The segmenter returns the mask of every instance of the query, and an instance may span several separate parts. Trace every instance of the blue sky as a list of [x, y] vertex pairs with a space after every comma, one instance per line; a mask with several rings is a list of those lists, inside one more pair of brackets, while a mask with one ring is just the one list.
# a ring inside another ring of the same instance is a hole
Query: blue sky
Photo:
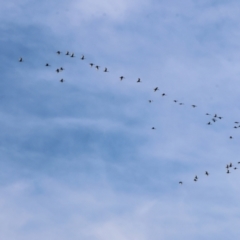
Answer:
[[[0, 106], [0, 149], [1, 153], [0, 168], [0, 238], [11, 240], [49, 239], [117, 240], [230, 239], [239, 239], [240, 203], [239, 191], [240, 169], [231, 169], [227, 175], [225, 166], [231, 162], [237, 167], [239, 159], [240, 129], [233, 129], [235, 120], [240, 122], [239, 96], [240, 4], [236, 1], [170, 1], [140, 0], [104, 1], [88, 0], [53, 1], [14, 0], [0, 3], [0, 61], [1, 65]], [[224, 118], [211, 125], [207, 125], [215, 113]], [[88, 65], [92, 62], [100, 66], [99, 71]], [[65, 55], [66, 51], [74, 52], [74, 58]], [[62, 72], [56, 73], [56, 68], [64, 67]], [[196, 175], [200, 179], [196, 182], [192, 181]], [[159, 87], [159, 91], [153, 92], [154, 87]], [[135, 83], [139, 77], [143, 83]], [[102, 72], [107, 66], [109, 73]], [[63, 52], [59, 55], [55, 54], [58, 50]], [[120, 82], [119, 76], [126, 77]], [[83, 53], [86, 59], [80, 60]], [[210, 175], [205, 177], [206, 169]], [[63, 77], [64, 83], [58, 82]], [[45, 67], [46, 62], [52, 66]], [[25, 61], [18, 62], [20, 57]]]

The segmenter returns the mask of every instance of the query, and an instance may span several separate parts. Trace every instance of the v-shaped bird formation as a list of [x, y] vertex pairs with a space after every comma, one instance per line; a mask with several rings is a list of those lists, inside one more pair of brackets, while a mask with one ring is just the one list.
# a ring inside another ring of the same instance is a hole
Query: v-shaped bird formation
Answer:
[[[216, 123], [219, 119], [220, 120], [224, 118], [215, 113], [214, 114], [206, 113], [207, 114], [205, 115], [210, 117], [210, 120], [205, 124], [210, 125], [212, 125]], [[231, 163], [230, 163], [226, 165], [226, 169], [227, 169], [226, 173], [228, 174], [232, 173], [230, 171], [231, 169], [235, 170], [239, 169]], [[68, 51], [64, 54], [72, 58], [76, 57], [74, 53], [71, 53]], [[100, 66], [96, 64], [92, 63], [89, 63], [89, 64], [91, 68], [95, 65], [95, 69], [98, 70], [100, 69]], [[234, 124], [233, 128], [235, 129], [240, 128], [240, 125], [238, 121], [235, 121]], [[64, 69], [63, 67], [60, 67], [55, 70], [57, 74], [58, 73], [62, 72]], [[179, 105], [184, 105], [184, 103], [180, 102], [177, 101], [179, 100], [174, 99], [173, 102]], [[197, 175], [193, 178], [194, 183], [195, 181], [196, 183], [199, 179]], [[159, 88], [160, 87], [154, 87], [153, 90], [155, 92], [160, 91]], [[106, 66], [103, 71], [104, 72], [106, 73], [110, 71], [108, 69]], [[121, 76], [119, 77], [120, 81], [122, 81], [126, 78], [123, 76]], [[141, 78], [137, 78], [137, 83], [142, 83], [142, 82]], [[86, 59], [84, 55], [83, 54], [80, 58], [80, 60], [84, 60]], [[210, 175], [208, 171], [207, 172], [206, 170], [204, 175], [207, 177]], [[23, 58], [21, 56], [19, 59], [19, 62], [24, 62]], [[165, 93], [161, 93], [162, 98], [163, 97], [165, 97], [168, 95]], [[62, 83], [66, 81], [62, 78], [59, 80], [61, 84]], [[56, 54], [59, 55], [63, 53], [61, 51], [57, 51]], [[196, 108], [198, 106], [194, 104], [191, 105], [192, 108]], [[46, 62], [45, 67], [49, 67], [51, 66], [48, 62], [47, 64]], [[152, 130], [156, 130], [155, 126], [151, 127]], [[182, 185], [183, 183], [183, 181], [179, 181], [179, 184]], [[151, 103], [154, 101], [150, 99], [148, 102]], [[233, 139], [233, 136], [229, 136], [229, 139]], [[237, 162], [237, 164], [240, 164], [240, 162]]]

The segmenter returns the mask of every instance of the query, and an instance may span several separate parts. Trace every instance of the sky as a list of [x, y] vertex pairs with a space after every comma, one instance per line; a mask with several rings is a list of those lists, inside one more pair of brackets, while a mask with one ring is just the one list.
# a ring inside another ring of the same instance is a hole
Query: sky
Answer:
[[[233, 128], [240, 125], [240, 82], [240, 2], [232, 0], [187, 0], [182, 2], [174, 0], [106, 0], [102, 1], [92, 0], [46, 1], [26, 0], [20, 1], [14, 0], [6, 1], [0, 0], [0, 133], [0, 238], [11, 240], [80, 240], [165, 240], [240, 239], [240, 196], [239, 192], [240, 170], [239, 158], [240, 128]], [[228, 175], [226, 165], [231, 162], [233, 166]], [[215, 114], [223, 119], [212, 120]], [[74, 54], [73, 58], [66, 55], [67, 51]], [[60, 67], [65, 68], [60, 73], [55, 72]], [[106, 66], [109, 72], [103, 72]], [[92, 68], [88, 63], [95, 63]], [[197, 174], [198, 181], [193, 180]], [[121, 82], [120, 75], [125, 77]], [[210, 176], [204, 175], [207, 170]]]

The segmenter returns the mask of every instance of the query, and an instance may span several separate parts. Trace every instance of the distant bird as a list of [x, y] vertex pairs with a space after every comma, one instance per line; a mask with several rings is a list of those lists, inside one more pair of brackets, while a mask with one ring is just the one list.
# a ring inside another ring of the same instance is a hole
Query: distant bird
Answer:
[[158, 89], [159, 90], [157, 86], [156, 88], [154, 88], [155, 93]]
[[100, 66], [96, 65], [95, 67], [98, 71], [100, 67]]
[[166, 94], [164, 93], [162, 93], [162, 96], [166, 96]]
[[106, 67], [104, 70], [104, 72], [109, 72]]
[[70, 57], [73, 57], [71, 58], [75, 57], [73, 52]]
[[228, 170], [229, 166], [229, 165], [227, 165], [226, 167]]
[[234, 126], [235, 129], [239, 127], [235, 126]]
[[70, 55], [69, 51], [67, 51], [65, 55]]
[[155, 130], [155, 127], [152, 127], [152, 130]]
[[120, 76], [120, 80], [122, 81], [125, 77], [124, 76]]
[[208, 176], [209, 174], [206, 170], [205, 174]]
[[239, 122], [234, 122], [237, 124], [239, 124]]
[[182, 185], [183, 184], [182, 181], [178, 181], [180, 182], [178, 183]]
[[94, 64], [92, 63], [89, 64], [92, 68]]
[[85, 59], [84, 55], [82, 55], [81, 60], [84, 60]]
[[59, 54], [62, 52], [60, 51], [55, 52], [58, 54]]
[[206, 115], [210, 115], [212, 114], [206, 113]]
[[194, 181], [197, 181], [196, 177], [195, 179], [194, 177]]
[[217, 118], [222, 119], [224, 117], [219, 117]]
[[174, 100], [175, 104], [177, 101], [178, 100]]
[[150, 103], [154, 100], [149, 100], [149, 104]]
[[215, 114], [214, 116], [216, 119], [217, 115], [217, 114]]
[[231, 171], [227, 170], [227, 174], [231, 173], [229, 172]]
[[236, 168], [238, 167], [234, 167], [234, 170], [238, 169]]
[[197, 107], [195, 106], [197, 105], [192, 105], [193, 108]]
[[240, 162], [237, 163], [240, 164]]
[[215, 122], [216, 122], [215, 118], [213, 118], [212, 121]]
[[60, 82], [64, 82], [63, 78], [62, 80], [61, 78]]
[[138, 78], [137, 83], [140, 83], [141, 82], [140, 78]]
[[211, 125], [211, 122], [209, 122], [206, 124]]
[[229, 167], [232, 167], [232, 163], [231, 164], [230, 162]]
[[58, 69], [56, 69], [56, 72], [59, 73], [61, 71]]
[[21, 57], [19, 60], [19, 62], [23, 62], [23, 58]]
[[234, 137], [230, 136], [229, 138], [232, 139]]
[[46, 66], [48, 66], [46, 67], [50, 66], [47, 62], [45, 65]]
[[197, 175], [196, 174], [195, 179], [198, 179]]
[[65, 69], [62, 67], [60, 67], [60, 71], [63, 71]]
[[179, 105], [185, 105], [183, 103], [179, 103]]

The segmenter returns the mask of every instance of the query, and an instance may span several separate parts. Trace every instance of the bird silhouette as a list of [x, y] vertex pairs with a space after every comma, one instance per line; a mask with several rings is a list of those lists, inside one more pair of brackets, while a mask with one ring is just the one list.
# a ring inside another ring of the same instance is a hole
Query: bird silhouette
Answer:
[[70, 57], [73, 57], [71, 58], [75, 57], [73, 52]]
[[106, 69], [105, 67], [104, 72], [109, 72], [107, 68]]
[[174, 100], [175, 104], [177, 101], [178, 100]]
[[89, 64], [92, 68], [94, 64], [92, 63]]
[[180, 182], [178, 183], [182, 185], [184, 183], [182, 181], [178, 181]]
[[120, 76], [120, 80], [122, 81], [125, 77], [124, 76]]
[[155, 93], [158, 89], [159, 90], [157, 86], [156, 88], [154, 88]]
[[164, 93], [162, 93], [162, 96], [166, 96], [166, 94]]
[[60, 51], [55, 52], [59, 55], [60, 53], [61, 55], [61, 51]]
[[23, 58], [21, 57], [20, 56], [19, 62], [23, 62]]
[[150, 103], [154, 100], [149, 100], [149, 104]]
[[197, 107], [195, 106], [197, 105], [192, 105], [193, 108]]
[[46, 66], [48, 66], [46, 67], [50, 66], [47, 62], [45, 65]]
[[65, 55], [70, 55], [69, 51], [67, 51]]
[[60, 82], [64, 82], [63, 78], [62, 80], [61, 78]]
[[206, 170], [205, 174], [208, 176], [209, 174]]
[[100, 67], [100, 66], [96, 65], [95, 67], [98, 71]]
[[152, 127], [152, 130], [155, 130], [155, 127]]
[[82, 55], [81, 60], [84, 60], [85, 59], [84, 55]]
[[141, 82], [140, 78], [138, 78], [137, 83], [140, 83]]

